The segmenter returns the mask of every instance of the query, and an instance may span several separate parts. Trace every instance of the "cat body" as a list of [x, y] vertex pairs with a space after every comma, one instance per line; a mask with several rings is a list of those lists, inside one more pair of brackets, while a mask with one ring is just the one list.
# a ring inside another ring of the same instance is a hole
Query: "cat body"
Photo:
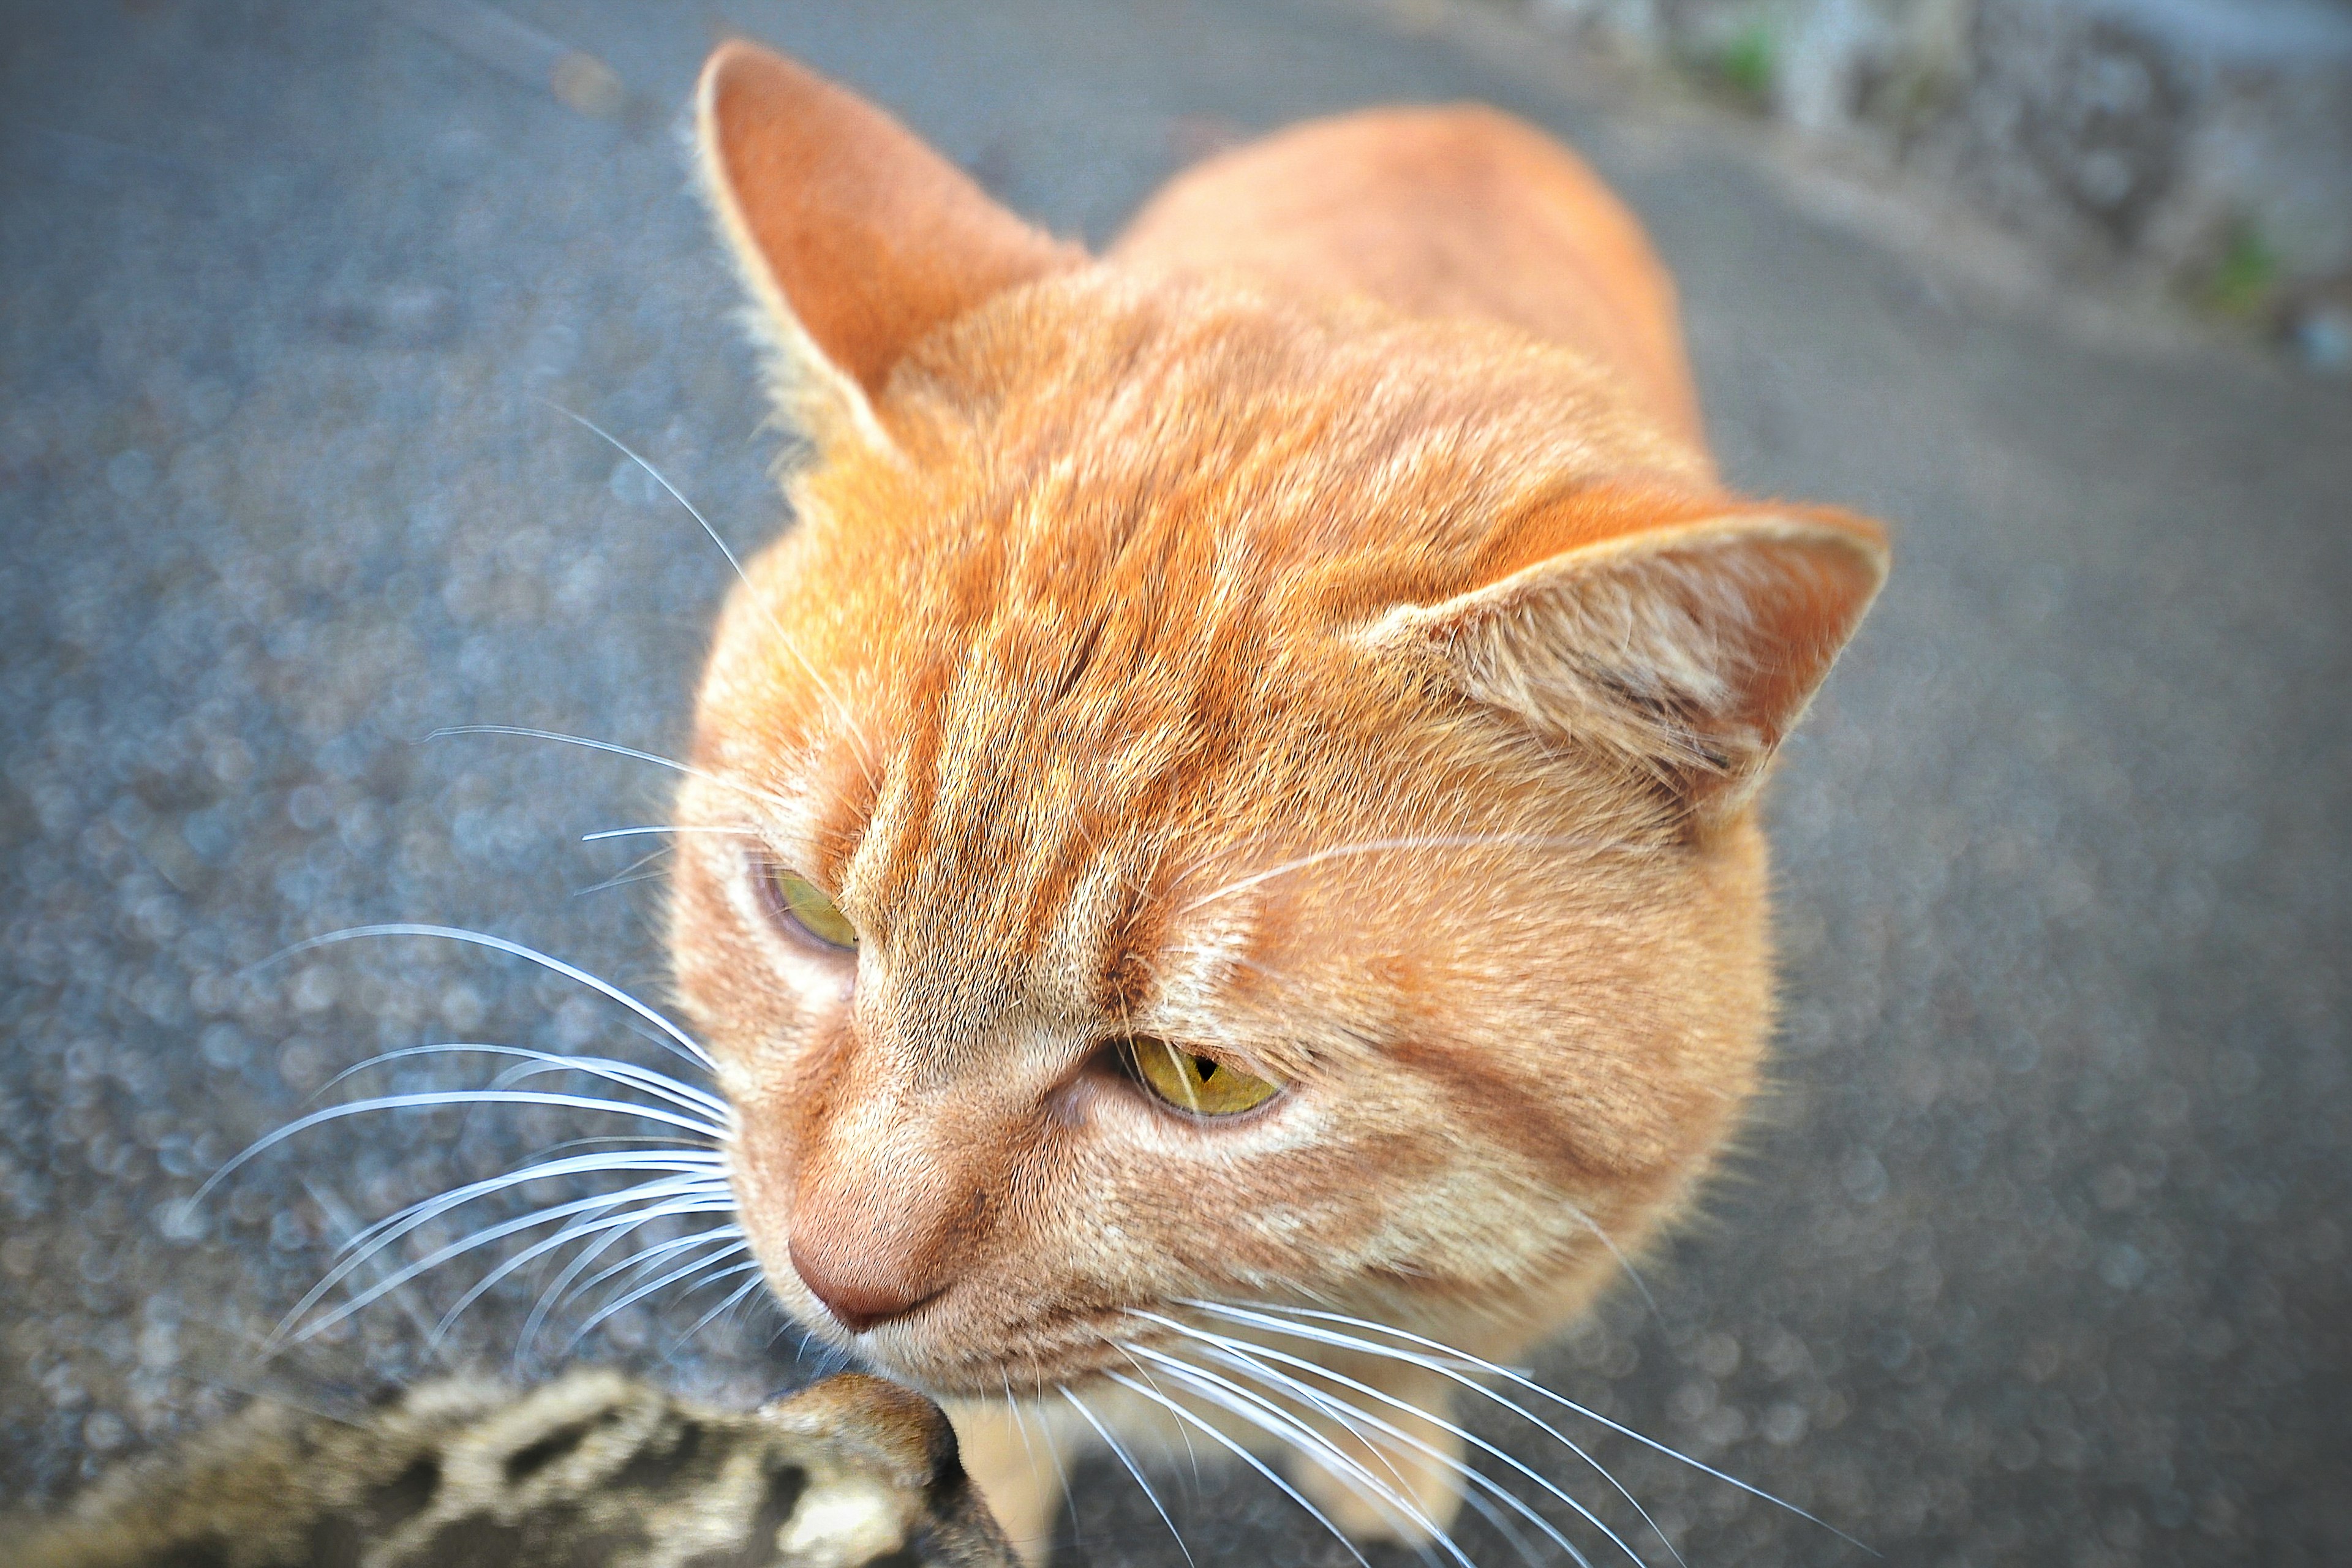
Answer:
[[1047, 1447], [1201, 1438], [1298, 1448], [1301, 1491], [1351, 1534], [1432, 1537], [1458, 1506], [1463, 1436], [1444, 1413], [1463, 1375], [1414, 1344], [1502, 1361], [1559, 1327], [1691, 1196], [1756, 1085], [1772, 1017], [1765, 850], [1752, 807], [1769, 759], [1876, 592], [1886, 559], [1876, 525], [1830, 510], [1748, 501], [1721, 489], [1704, 446], [1667, 279], [1634, 222], [1580, 163], [1534, 131], [1486, 110], [1383, 110], [1298, 127], [1179, 176], [1099, 261], [1027, 227], [871, 105], [782, 58], [739, 43], [705, 68], [698, 114], [707, 184], [772, 349], [777, 405], [815, 447], [790, 484], [796, 526], [752, 563], [722, 617], [699, 701], [671, 929], [679, 990], [734, 1108], [730, 1167], [746, 1230], [780, 1299], [812, 1331], [951, 1402], [971, 1468], [1016, 1542], [1042, 1542], [1059, 1493]]

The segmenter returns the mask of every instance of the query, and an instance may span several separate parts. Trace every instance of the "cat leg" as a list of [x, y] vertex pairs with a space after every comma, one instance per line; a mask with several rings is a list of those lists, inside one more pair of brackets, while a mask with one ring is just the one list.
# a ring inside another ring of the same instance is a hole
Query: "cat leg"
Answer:
[[1013, 1405], [1004, 1401], [957, 1401], [944, 1405], [958, 1436], [962, 1465], [1007, 1537], [1030, 1568], [1041, 1568], [1051, 1552], [1054, 1526], [1064, 1498], [1062, 1439], [1055, 1424], [1034, 1410], [1016, 1415]]
[[[1465, 1445], [1447, 1421], [1452, 1384], [1437, 1373], [1389, 1363], [1370, 1376], [1351, 1366], [1348, 1375], [1415, 1407], [1410, 1412], [1340, 1384], [1325, 1391], [1369, 1416], [1355, 1433], [1319, 1418], [1315, 1423], [1322, 1436], [1370, 1477], [1342, 1478], [1323, 1463], [1296, 1449], [1289, 1467], [1297, 1488], [1355, 1542], [1392, 1541], [1418, 1548], [1450, 1528], [1463, 1502], [1458, 1470]], [[1401, 1498], [1419, 1518], [1412, 1518], [1380, 1490]]]

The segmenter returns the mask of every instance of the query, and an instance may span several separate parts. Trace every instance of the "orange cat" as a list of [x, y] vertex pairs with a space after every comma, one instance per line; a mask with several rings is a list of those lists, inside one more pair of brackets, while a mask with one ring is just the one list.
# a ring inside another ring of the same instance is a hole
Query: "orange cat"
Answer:
[[970, 1464], [1009, 1529], [1038, 1549], [1060, 1494], [1044, 1444], [1287, 1444], [1305, 1500], [1350, 1533], [1432, 1539], [1457, 1509], [1465, 1437], [1445, 1414], [1468, 1357], [1508, 1357], [1571, 1318], [1695, 1188], [1750, 1095], [1772, 1019], [1764, 849], [1752, 806], [1773, 752], [1862, 616], [1886, 569], [1881, 530], [1843, 513], [1727, 494], [1705, 453], [1667, 280], [1633, 220], [1569, 153], [1517, 121], [1479, 109], [1379, 110], [1298, 127], [1185, 174], [1097, 260], [1023, 224], [876, 108], [782, 58], [732, 43], [706, 67], [698, 116], [707, 185], [772, 345], [776, 399], [816, 450], [789, 486], [797, 525], [752, 565], [724, 615], [701, 695], [671, 934], [679, 984], [736, 1110], [730, 1161], [744, 1226], [778, 1295], [812, 1332], [952, 1401]]

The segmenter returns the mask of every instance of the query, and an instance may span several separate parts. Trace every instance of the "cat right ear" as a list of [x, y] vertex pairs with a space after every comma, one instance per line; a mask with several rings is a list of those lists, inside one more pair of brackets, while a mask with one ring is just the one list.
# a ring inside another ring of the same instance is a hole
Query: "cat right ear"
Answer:
[[890, 445], [877, 409], [890, 372], [915, 342], [1003, 289], [1084, 262], [1085, 254], [1024, 223], [880, 109], [794, 62], [748, 42], [731, 41], [716, 49], [704, 67], [696, 97], [699, 163], [709, 197], [776, 352], [775, 389], [782, 413], [821, 447], [845, 437]]

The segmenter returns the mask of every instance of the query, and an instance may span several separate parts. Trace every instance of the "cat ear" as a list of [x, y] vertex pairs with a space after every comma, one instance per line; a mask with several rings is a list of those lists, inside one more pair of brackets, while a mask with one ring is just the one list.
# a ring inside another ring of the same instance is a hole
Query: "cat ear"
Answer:
[[732, 41], [719, 47], [705, 64], [696, 97], [699, 161], [709, 198], [780, 356], [777, 393], [786, 415], [820, 444], [849, 433], [887, 446], [874, 409], [891, 369], [916, 341], [1006, 288], [1083, 262], [1085, 254], [1026, 225], [878, 108], [793, 61], [747, 42]]
[[1459, 690], [1527, 724], [1542, 741], [1600, 748], [1667, 787], [1699, 826], [1730, 817], [1750, 800], [1777, 746], [1795, 723], [1876, 594], [1888, 565], [1883, 529], [1841, 513], [1763, 513], [1717, 518], [1573, 549], [1435, 605], [1406, 607], [1386, 616], [1375, 634], [1385, 643], [1412, 645], [1439, 661]]

